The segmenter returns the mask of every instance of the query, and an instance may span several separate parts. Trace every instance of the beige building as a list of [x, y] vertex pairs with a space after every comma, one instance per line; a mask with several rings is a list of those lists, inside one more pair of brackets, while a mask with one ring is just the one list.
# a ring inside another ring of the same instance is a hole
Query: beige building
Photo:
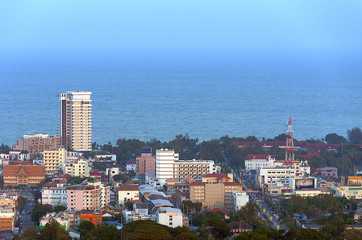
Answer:
[[66, 174], [70, 174], [71, 176], [80, 177], [89, 177], [89, 168], [88, 161], [83, 159], [78, 159], [80, 160], [76, 160], [73, 162], [68, 162], [64, 163], [63, 169], [63, 173]]
[[53, 173], [59, 170], [61, 170], [61, 167], [64, 163], [66, 159], [66, 150], [63, 148], [59, 148], [55, 150], [47, 150], [43, 152], [44, 165], [46, 173], [49, 174]]
[[83, 91], [71, 91], [69, 92], [60, 94], [60, 132], [62, 144], [69, 150], [78, 151], [92, 151], [92, 105], [90, 97], [92, 93]]
[[194, 160], [187, 160], [175, 161], [174, 166], [174, 178], [179, 180], [189, 176], [201, 179], [201, 177], [207, 174], [215, 173], [216, 171], [214, 165], [214, 161], [210, 160], [198, 160], [192, 159]]
[[[213, 181], [216, 178], [212, 177], [212, 181], [195, 182], [190, 183], [190, 200], [194, 202], [201, 202], [203, 207], [212, 208], [228, 208], [230, 209], [234, 207], [234, 203], [233, 192], [242, 192], [242, 184], [237, 182], [217, 181]], [[228, 180], [225, 177], [220, 174], [220, 180]]]
[[28, 151], [30, 155], [30, 158], [35, 158], [40, 157], [42, 156], [42, 152], [45, 150], [53, 149], [62, 147], [61, 140], [60, 136], [49, 136], [48, 134], [36, 133], [30, 133], [25, 135], [24, 134], [23, 138], [19, 138], [17, 142], [13, 145], [12, 150], [24, 151]]

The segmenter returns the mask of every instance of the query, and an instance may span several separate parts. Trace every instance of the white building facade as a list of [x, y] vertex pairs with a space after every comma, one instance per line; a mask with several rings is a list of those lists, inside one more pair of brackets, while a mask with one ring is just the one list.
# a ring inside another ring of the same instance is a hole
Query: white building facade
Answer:
[[255, 170], [259, 170], [260, 168], [267, 167], [274, 167], [275, 158], [272, 158], [269, 154], [266, 159], [249, 159], [245, 160], [245, 170], [248, 171]]
[[164, 185], [166, 180], [170, 178], [173, 178], [174, 169], [174, 163], [179, 160], [179, 154], [174, 152], [174, 150], [163, 149], [160, 149], [156, 150], [156, 177], [159, 181], [161, 185]]
[[183, 216], [181, 210], [176, 208], [162, 207], [158, 209], [157, 214], [157, 223], [160, 224], [173, 228], [178, 227], [182, 227], [183, 225]]
[[63, 185], [65, 184], [56, 184], [58, 185], [51, 187], [47, 187], [45, 184], [41, 191], [42, 193], [42, 204], [48, 204], [53, 206], [60, 205], [67, 206], [68, 202], [68, 194], [66, 186]]
[[246, 205], [249, 201], [249, 195], [245, 192], [233, 192], [232, 194], [234, 202], [234, 210], [236, 211], [240, 210], [240, 208]]

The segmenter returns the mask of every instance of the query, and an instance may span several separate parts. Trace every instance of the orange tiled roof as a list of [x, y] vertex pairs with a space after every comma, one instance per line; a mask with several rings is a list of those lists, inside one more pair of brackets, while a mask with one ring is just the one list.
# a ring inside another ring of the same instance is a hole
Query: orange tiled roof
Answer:
[[14, 176], [18, 175], [37, 176], [44, 176], [45, 174], [45, 168], [44, 166], [34, 165], [30, 165], [26, 166], [22, 165], [5, 165], [3, 168], [4, 176]]

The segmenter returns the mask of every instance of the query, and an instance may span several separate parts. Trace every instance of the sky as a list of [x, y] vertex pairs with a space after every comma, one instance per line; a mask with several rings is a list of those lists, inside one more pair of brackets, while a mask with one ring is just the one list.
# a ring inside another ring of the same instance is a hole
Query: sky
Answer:
[[238, 0], [184, 0], [180, 1], [164, 0], [60, 0], [8, 1], [2, 0], [0, 4], [0, 53], [19, 55], [29, 52], [117, 51], [149, 51], [154, 52], [171, 51], [247, 51], [266, 52], [270, 51], [281, 52], [295, 51], [326, 52], [334, 51], [347, 52], [362, 52], [362, 1], [354, 0], [343, 1], [337, 0], [254, 0], [250, 1]]

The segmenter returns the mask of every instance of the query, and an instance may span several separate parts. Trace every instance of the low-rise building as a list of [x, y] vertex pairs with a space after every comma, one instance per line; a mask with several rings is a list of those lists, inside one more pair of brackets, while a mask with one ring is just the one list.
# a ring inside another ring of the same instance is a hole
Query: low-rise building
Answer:
[[294, 179], [296, 176], [296, 170], [295, 168], [283, 167], [267, 167], [259, 169], [259, 172], [258, 181], [261, 187], [265, 184], [271, 185], [270, 184], [279, 182], [283, 183], [290, 182], [290, 179]]
[[100, 212], [91, 211], [87, 210], [82, 210], [80, 213], [80, 222], [86, 221], [90, 221], [91, 222], [97, 227], [101, 227], [102, 225], [102, 213]]
[[334, 167], [323, 167], [325, 168], [320, 168], [320, 170], [322, 177], [327, 177], [338, 178], [338, 169]]
[[249, 195], [245, 192], [232, 192], [234, 203], [234, 210], [236, 211], [240, 210], [240, 208], [246, 205], [249, 201]]
[[59, 226], [65, 230], [69, 230], [70, 226], [70, 220], [68, 215], [61, 212], [55, 213], [57, 212], [52, 212], [50, 213], [46, 213], [46, 215], [41, 218], [39, 224], [39, 229], [42, 230], [45, 228], [46, 224], [52, 220], [54, 220], [59, 223]]
[[7, 166], [3, 166], [3, 172], [4, 186], [9, 186], [26, 185], [35, 186], [39, 184], [45, 179], [45, 171], [44, 166], [32, 165], [5, 165]]
[[327, 188], [318, 188], [314, 189], [304, 188], [305, 189], [296, 190], [295, 189], [294, 194], [300, 196], [304, 198], [317, 196], [318, 195], [323, 194], [327, 194], [331, 195], [333, 193]]
[[130, 160], [126, 162], [126, 169], [127, 171], [131, 171], [136, 172], [136, 161], [132, 160]]
[[245, 170], [248, 171], [254, 170], [258, 170], [263, 167], [274, 167], [275, 158], [271, 158], [273, 157], [271, 155], [259, 154], [249, 154], [248, 153], [247, 158], [245, 161]]
[[335, 196], [338, 197], [343, 197], [355, 199], [362, 199], [362, 187], [360, 186], [333, 186], [332, 189], [335, 190]]
[[138, 185], [124, 184], [117, 188], [118, 194], [118, 204], [120, 204], [122, 205], [127, 201], [139, 200], [139, 190]]
[[176, 208], [166, 207], [162, 207], [158, 209], [157, 214], [157, 223], [160, 224], [173, 228], [178, 227], [182, 227], [183, 225], [183, 216], [181, 210]]
[[5, 231], [14, 231], [14, 223], [15, 213], [13, 208], [0, 208], [0, 232]]

